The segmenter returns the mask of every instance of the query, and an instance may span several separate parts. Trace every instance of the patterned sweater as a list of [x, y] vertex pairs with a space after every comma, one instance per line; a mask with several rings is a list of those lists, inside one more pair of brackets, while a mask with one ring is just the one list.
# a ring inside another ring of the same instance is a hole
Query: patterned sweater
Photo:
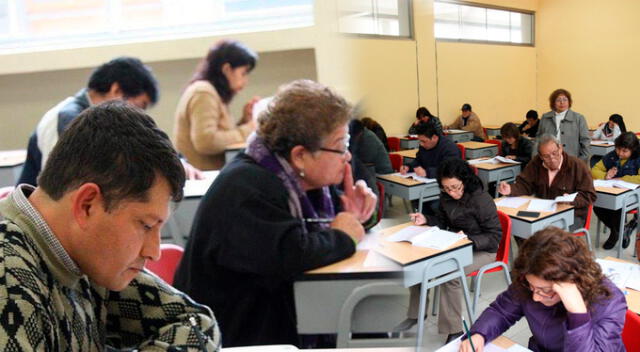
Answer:
[[17, 188], [7, 199], [0, 201], [0, 214], [5, 218], [0, 223], [0, 351], [99, 351], [124, 348], [145, 351], [214, 351], [220, 349], [220, 335], [217, 323], [209, 309], [192, 301], [189, 297], [173, 288], [154, 275], [143, 271], [123, 290], [118, 292], [110, 291], [91, 282], [87, 276], [80, 273], [78, 268], [68, 255], [42, 217], [26, 198], [34, 188], [24, 185]]

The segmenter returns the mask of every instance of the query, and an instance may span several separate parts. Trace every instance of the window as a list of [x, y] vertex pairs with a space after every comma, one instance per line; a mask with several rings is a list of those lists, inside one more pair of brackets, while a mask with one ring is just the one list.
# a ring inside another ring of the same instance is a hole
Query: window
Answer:
[[313, 0], [0, 0], [0, 49], [15, 49], [66, 46], [92, 45], [125, 41], [154, 40], [180, 37], [262, 31], [309, 26], [313, 25]]
[[434, 30], [436, 39], [450, 40], [506, 43], [528, 45], [534, 45], [534, 13], [515, 10], [485, 7], [442, 1], [434, 1], [434, 9], [435, 25]]
[[359, 34], [411, 38], [411, 0], [339, 0], [339, 29], [341, 33]]

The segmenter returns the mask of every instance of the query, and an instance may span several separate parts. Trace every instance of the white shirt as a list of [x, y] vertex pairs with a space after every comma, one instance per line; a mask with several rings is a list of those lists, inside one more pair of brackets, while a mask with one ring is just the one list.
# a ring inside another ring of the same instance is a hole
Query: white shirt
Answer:
[[560, 124], [563, 119], [564, 119], [568, 109], [564, 111], [559, 113], [555, 112], [554, 114], [556, 126], [556, 131], [557, 131], [556, 135], [556, 139], [561, 140]]

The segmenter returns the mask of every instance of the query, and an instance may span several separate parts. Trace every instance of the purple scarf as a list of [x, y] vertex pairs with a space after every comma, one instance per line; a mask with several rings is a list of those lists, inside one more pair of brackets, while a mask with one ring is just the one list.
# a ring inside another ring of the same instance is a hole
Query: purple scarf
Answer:
[[249, 138], [245, 154], [251, 157], [258, 164], [276, 175], [283, 183], [289, 194], [289, 207], [291, 215], [296, 218], [301, 219], [304, 225], [305, 232], [315, 231], [329, 228], [330, 223], [322, 223], [306, 222], [305, 219], [328, 218], [333, 218], [335, 215], [335, 211], [328, 186], [317, 190], [303, 191], [300, 183], [300, 179], [287, 160], [271, 152], [264, 142], [264, 139], [253, 133]]

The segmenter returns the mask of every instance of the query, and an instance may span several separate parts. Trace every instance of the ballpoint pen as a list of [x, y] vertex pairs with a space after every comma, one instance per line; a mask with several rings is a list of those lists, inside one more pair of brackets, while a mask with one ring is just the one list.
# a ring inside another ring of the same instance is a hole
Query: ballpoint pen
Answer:
[[471, 337], [470, 332], [465, 319], [463, 315], [462, 318], [461, 316], [462, 320], [465, 331], [465, 335], [466, 334], [471, 346], [473, 352], [476, 352], [476, 350], [473, 344]]

